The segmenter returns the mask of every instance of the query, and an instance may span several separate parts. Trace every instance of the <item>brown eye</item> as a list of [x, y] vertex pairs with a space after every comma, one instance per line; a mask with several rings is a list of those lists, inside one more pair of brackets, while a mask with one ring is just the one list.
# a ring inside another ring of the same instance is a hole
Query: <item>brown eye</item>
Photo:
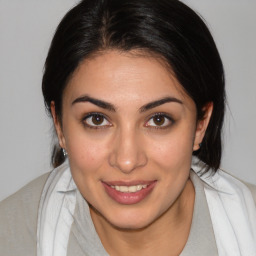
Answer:
[[164, 128], [168, 127], [174, 122], [171, 117], [170, 117], [165, 114], [163, 114], [159, 113], [161, 114], [156, 114], [150, 118], [148, 122], [147, 122], [145, 126], [149, 127], [158, 128]]
[[107, 126], [111, 126], [110, 122], [103, 116], [105, 115], [95, 113], [94, 115], [94, 113], [89, 115], [82, 121], [89, 127], [96, 128], [106, 127]]
[[96, 115], [92, 116], [91, 120], [94, 125], [101, 125], [104, 121], [104, 117], [100, 115]]
[[164, 116], [158, 115], [153, 117], [153, 122], [156, 124], [154, 125], [161, 126], [165, 123], [165, 119], [166, 119]]

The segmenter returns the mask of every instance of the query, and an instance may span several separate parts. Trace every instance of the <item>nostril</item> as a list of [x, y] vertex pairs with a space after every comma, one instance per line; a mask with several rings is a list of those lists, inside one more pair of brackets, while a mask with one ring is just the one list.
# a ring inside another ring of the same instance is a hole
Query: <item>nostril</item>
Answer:
[[110, 155], [109, 162], [110, 166], [111, 166], [118, 169], [122, 172], [125, 173], [129, 173], [140, 167], [145, 166], [147, 162], [147, 158], [146, 155], [136, 152], [138, 153], [129, 156], [130, 157], [126, 156], [126, 158], [124, 155], [122, 156], [119, 154], [118, 153]]

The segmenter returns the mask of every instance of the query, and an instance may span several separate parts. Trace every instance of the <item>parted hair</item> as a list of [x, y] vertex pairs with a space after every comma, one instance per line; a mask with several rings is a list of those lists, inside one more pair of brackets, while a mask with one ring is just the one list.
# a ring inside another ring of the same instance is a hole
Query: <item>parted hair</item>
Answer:
[[[58, 26], [54, 36], [46, 59], [44, 73], [42, 81], [42, 88], [46, 109], [51, 114], [50, 108], [51, 102], [55, 101], [56, 115], [61, 122], [62, 112], [62, 98], [63, 92], [73, 73], [81, 62], [85, 59], [100, 51], [115, 49], [122, 51], [140, 50], [160, 56], [169, 66], [171, 71], [176, 77], [186, 93], [192, 98], [196, 105], [198, 121], [204, 117], [203, 107], [209, 102], [213, 102], [213, 113], [200, 149], [193, 153], [210, 168], [217, 170], [221, 162], [222, 144], [221, 137], [225, 106], [225, 83], [223, 65], [214, 41], [203, 19], [190, 8], [178, 0], [83, 0], [66, 14]], [[58, 143], [53, 145], [52, 158], [52, 166], [57, 167], [64, 161], [65, 157]]]

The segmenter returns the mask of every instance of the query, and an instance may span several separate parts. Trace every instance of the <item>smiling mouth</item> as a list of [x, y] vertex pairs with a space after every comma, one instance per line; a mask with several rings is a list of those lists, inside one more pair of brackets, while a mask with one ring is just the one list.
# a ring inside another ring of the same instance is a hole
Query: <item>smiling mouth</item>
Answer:
[[118, 203], [128, 205], [135, 204], [140, 202], [150, 195], [152, 191], [156, 185], [157, 181], [155, 180], [153, 181], [145, 182], [145, 181], [123, 182], [117, 182], [119, 181], [113, 182], [102, 182], [102, 186], [103, 185], [108, 196]]
[[127, 186], [119, 186], [115, 185], [117, 186], [112, 185], [111, 188], [116, 189], [114, 190], [119, 191], [123, 193], [134, 193], [139, 191], [148, 187], [148, 185], [144, 185], [140, 184], [139, 185]]

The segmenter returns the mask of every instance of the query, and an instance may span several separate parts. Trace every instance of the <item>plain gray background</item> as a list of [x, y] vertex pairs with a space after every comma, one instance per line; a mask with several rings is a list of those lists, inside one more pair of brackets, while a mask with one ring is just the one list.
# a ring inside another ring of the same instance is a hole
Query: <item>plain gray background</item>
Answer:
[[[42, 1], [30, 0], [0, 0], [0, 162], [1, 166], [0, 177], [0, 200], [12, 193], [34, 178], [50, 170], [50, 148], [52, 137], [52, 129], [51, 120], [46, 115], [41, 90], [41, 81], [43, 70], [43, 66], [52, 36], [58, 23], [68, 9], [78, 2], [73, 0], [46, 0]], [[255, 48], [256, 42], [256, 1], [251, 0], [183, 0], [190, 6], [201, 14], [207, 22], [216, 42], [224, 64], [226, 75], [226, 83], [228, 102], [224, 131], [224, 153], [221, 167], [236, 176], [246, 181], [256, 184], [256, 73], [256, 52]]]

